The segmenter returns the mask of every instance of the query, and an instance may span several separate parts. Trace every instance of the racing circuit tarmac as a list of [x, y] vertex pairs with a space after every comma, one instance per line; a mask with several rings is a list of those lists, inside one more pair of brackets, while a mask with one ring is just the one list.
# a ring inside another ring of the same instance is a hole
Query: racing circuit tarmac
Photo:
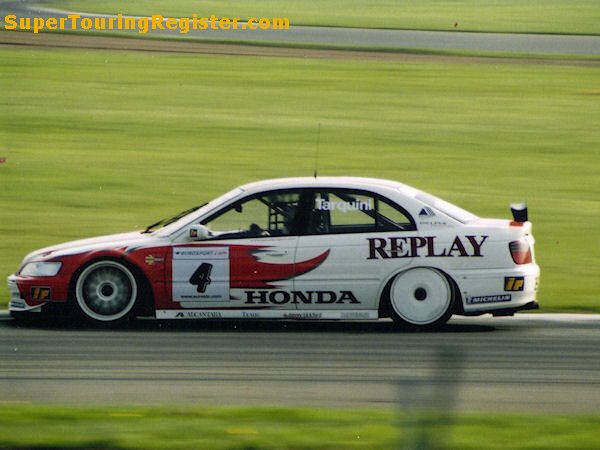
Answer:
[[[453, 31], [437, 31], [374, 29], [310, 26], [298, 26], [293, 23], [293, 17], [289, 30], [192, 30], [187, 34], [181, 34], [176, 30], [157, 30], [149, 31], [148, 35], [154, 36], [201, 39], [206, 42], [215, 41], [235, 43], [242, 41], [248, 43], [273, 44], [314, 45], [340, 47], [374, 48], [392, 50], [405, 50], [426, 49], [440, 51], [507, 52], [536, 54], [600, 55], [600, 36], [505, 33], [481, 33]], [[68, 16], [69, 12], [41, 7], [45, 0], [0, 0], [0, 18], [7, 14], [14, 14], [19, 17], [64, 18]], [[99, 14], [79, 13], [82, 18], [103, 17]]]
[[39, 323], [19, 324], [2, 312], [0, 316], [0, 403], [125, 404], [275, 405], [345, 407], [411, 407], [434, 398], [440, 405], [458, 410], [545, 412], [600, 412], [600, 315], [569, 315], [523, 314], [510, 318], [453, 318], [441, 332], [398, 332], [389, 321], [351, 323], [329, 322], [160, 322], [144, 318], [120, 330], [89, 329]]

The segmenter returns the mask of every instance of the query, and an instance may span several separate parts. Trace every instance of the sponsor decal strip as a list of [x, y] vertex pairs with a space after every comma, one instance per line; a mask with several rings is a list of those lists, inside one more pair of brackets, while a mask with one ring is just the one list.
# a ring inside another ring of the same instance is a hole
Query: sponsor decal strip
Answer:
[[328, 201], [324, 199], [320, 198], [315, 200], [315, 207], [317, 210], [328, 211], [332, 211], [337, 210], [346, 213], [350, 211], [370, 211], [374, 209], [371, 200], [366, 201], [368, 202], [357, 200], [353, 202]]
[[524, 289], [524, 284], [525, 280], [524, 277], [520, 276], [518, 277], [505, 277], [504, 280], [504, 291], [523, 291]]
[[245, 291], [246, 299], [244, 304], [289, 304], [287, 303], [297, 304], [301, 303], [306, 304], [339, 304], [350, 303], [358, 304], [360, 303], [351, 291], [342, 291], [338, 292], [330, 291], [291, 291], [275, 290], [271, 291], [263, 290], [257, 291]]
[[52, 299], [51, 290], [51, 288], [47, 287], [32, 287], [31, 290], [31, 298], [36, 301], [47, 301]]
[[510, 302], [512, 298], [511, 294], [501, 294], [497, 295], [475, 296], [467, 298], [467, 304], [476, 304], [493, 303], [506, 302]]
[[223, 309], [210, 311], [202, 310], [156, 310], [156, 319], [279, 319], [302, 320], [374, 320], [378, 319], [378, 310], [345, 311], [323, 310], [257, 310], [231, 310]]

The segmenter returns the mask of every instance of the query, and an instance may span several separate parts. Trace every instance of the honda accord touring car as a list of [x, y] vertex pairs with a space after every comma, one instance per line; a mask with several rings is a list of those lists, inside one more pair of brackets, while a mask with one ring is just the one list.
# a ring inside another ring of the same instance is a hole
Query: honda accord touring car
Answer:
[[76, 241], [41, 249], [26, 256], [17, 272], [8, 278], [11, 314], [17, 317], [62, 306], [73, 316], [92, 322], [110, 324], [146, 314], [161, 319], [280, 319], [373, 320], [390, 317], [401, 326], [432, 328], [444, 324], [451, 315], [511, 315], [520, 310], [535, 309], [540, 270], [535, 261], [532, 225], [527, 219], [527, 207], [514, 207], [512, 220], [481, 218], [441, 199], [399, 182], [376, 179], [341, 177], [318, 177], [267, 180], [238, 187], [210, 202], [148, 226], [145, 230]]

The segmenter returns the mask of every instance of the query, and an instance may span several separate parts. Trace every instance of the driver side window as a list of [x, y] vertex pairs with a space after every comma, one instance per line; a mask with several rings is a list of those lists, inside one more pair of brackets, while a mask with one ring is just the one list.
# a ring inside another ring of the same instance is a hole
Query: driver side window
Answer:
[[213, 232], [240, 232], [249, 229], [250, 225], [254, 223], [264, 229], [267, 229], [267, 220], [268, 214], [266, 205], [265, 205], [257, 199], [255, 199], [233, 207], [210, 222], [206, 224]]
[[281, 192], [273, 194], [267, 194], [249, 199], [235, 204], [202, 223], [210, 229], [213, 239], [228, 239], [273, 236], [284, 236], [292, 234], [293, 223], [300, 196], [299, 193], [289, 192]]

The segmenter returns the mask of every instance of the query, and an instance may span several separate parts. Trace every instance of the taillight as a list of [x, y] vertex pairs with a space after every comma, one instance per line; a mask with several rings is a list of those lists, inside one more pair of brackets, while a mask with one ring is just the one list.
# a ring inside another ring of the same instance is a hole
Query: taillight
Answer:
[[509, 242], [509, 247], [511, 256], [515, 264], [526, 264], [532, 262], [532, 254], [531, 249], [529, 243], [526, 239], [521, 239], [521, 240]]

